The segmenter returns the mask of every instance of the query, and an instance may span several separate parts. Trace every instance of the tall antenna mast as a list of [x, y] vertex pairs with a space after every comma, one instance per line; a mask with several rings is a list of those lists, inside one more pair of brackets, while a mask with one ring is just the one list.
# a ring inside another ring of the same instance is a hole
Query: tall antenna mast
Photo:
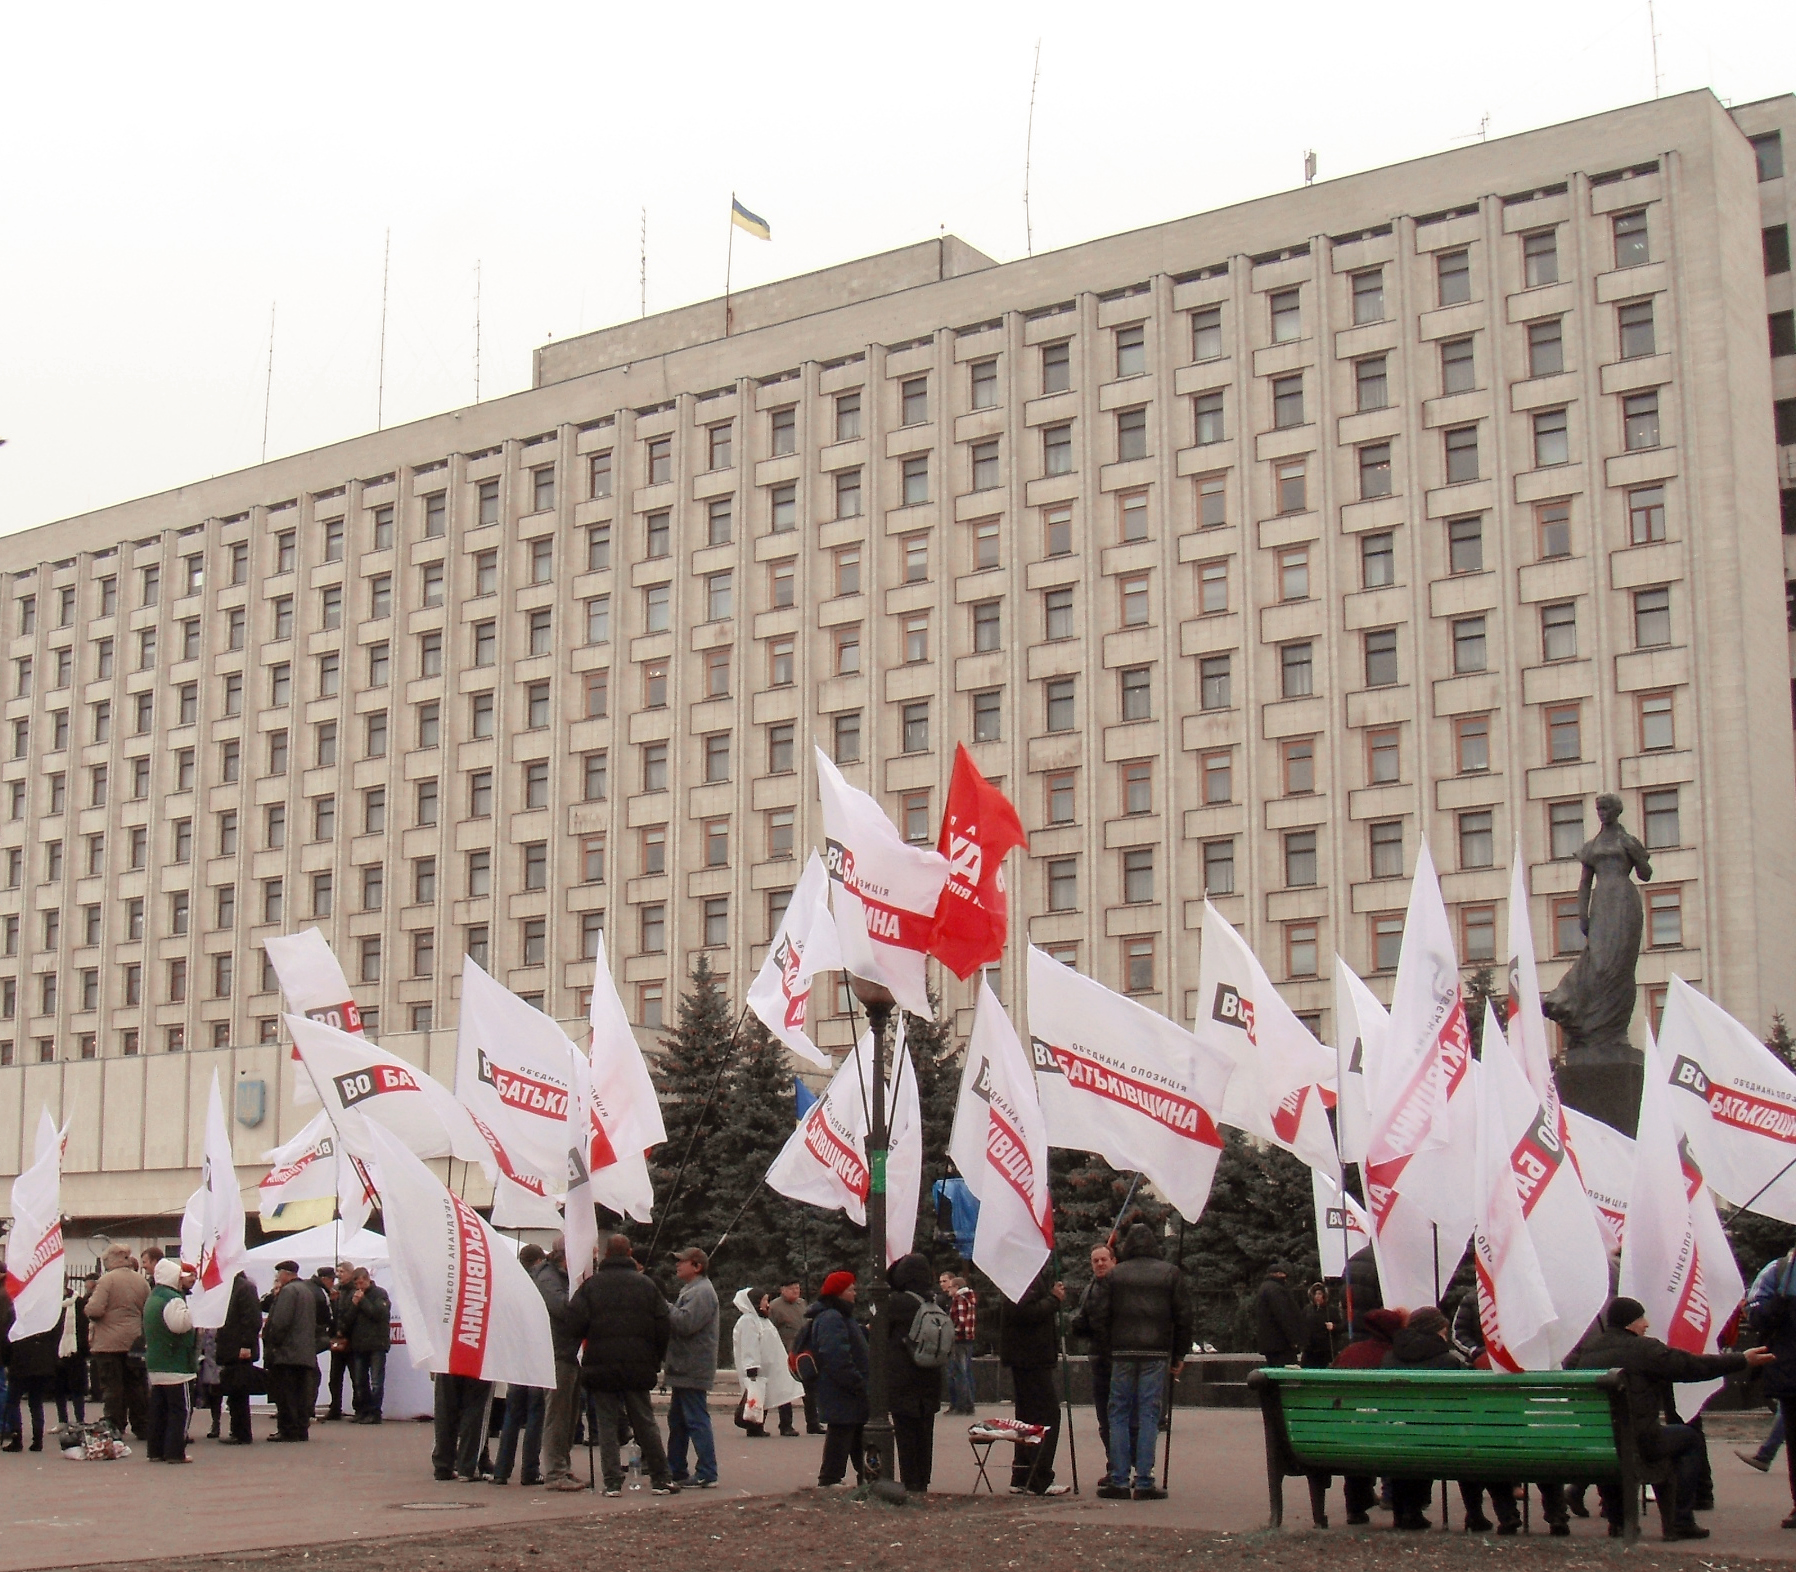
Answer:
[[641, 224], [639, 258], [640, 315], [646, 318], [646, 205], [641, 208]]
[[384, 369], [388, 305], [388, 286], [390, 262], [390, 226], [387, 230], [383, 254], [383, 282], [377, 389], [377, 430], [382, 429], [384, 412]]
[[270, 325], [265, 386], [264, 418], [261, 451], [261, 462], [266, 462], [267, 453], [273, 365], [276, 303], [271, 302]]
[[474, 403], [480, 402], [481, 356], [481, 261], [477, 258], [476, 271], [474, 365]]
[[1026, 135], [1024, 200], [1027, 255], [1033, 254], [1030, 200], [1030, 181], [1031, 175], [1033, 118], [1039, 74], [1040, 38], [1036, 43]]
[[1658, 53], [1658, 38], [1653, 0], [1647, 0], [1647, 5], [1652, 56], [1654, 91], [1655, 100], [1659, 97], [1661, 92], [1661, 80]]

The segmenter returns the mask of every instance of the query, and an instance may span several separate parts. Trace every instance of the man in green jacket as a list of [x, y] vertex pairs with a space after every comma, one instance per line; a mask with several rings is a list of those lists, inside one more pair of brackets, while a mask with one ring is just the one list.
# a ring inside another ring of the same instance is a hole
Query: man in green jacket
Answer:
[[144, 1305], [142, 1320], [149, 1391], [148, 1458], [181, 1465], [190, 1461], [186, 1454], [189, 1385], [195, 1381], [197, 1370], [197, 1337], [185, 1295], [181, 1291], [182, 1270], [178, 1260], [164, 1258], [154, 1265], [155, 1285]]

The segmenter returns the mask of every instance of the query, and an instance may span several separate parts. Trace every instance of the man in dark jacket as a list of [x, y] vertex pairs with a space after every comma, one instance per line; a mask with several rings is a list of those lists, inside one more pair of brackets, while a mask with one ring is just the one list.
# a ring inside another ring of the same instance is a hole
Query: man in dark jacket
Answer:
[[1306, 1338], [1306, 1330], [1301, 1309], [1288, 1284], [1290, 1268], [1282, 1260], [1270, 1266], [1255, 1296], [1255, 1318], [1258, 1348], [1266, 1364], [1280, 1366], [1299, 1363]]
[[276, 1284], [263, 1334], [269, 1392], [277, 1411], [277, 1430], [271, 1441], [302, 1442], [308, 1440], [318, 1381], [317, 1352], [318, 1298], [313, 1285], [299, 1278], [297, 1262], [284, 1261], [276, 1265]]
[[887, 1279], [892, 1290], [887, 1317], [888, 1409], [892, 1420], [900, 1481], [908, 1491], [927, 1493], [932, 1475], [934, 1418], [940, 1407], [944, 1369], [917, 1365], [907, 1339], [914, 1317], [926, 1301], [936, 1302], [929, 1263], [921, 1253], [912, 1252], [887, 1268]]
[[1154, 1483], [1154, 1456], [1163, 1404], [1170, 1400], [1169, 1378], [1176, 1381], [1192, 1341], [1194, 1318], [1188, 1287], [1179, 1267], [1161, 1258], [1159, 1243], [1151, 1226], [1140, 1220], [1130, 1225], [1121, 1242], [1118, 1263], [1102, 1282], [1088, 1317], [1108, 1346], [1111, 1354], [1110, 1417], [1112, 1470], [1109, 1481], [1099, 1487], [1098, 1495], [1111, 1499], [1164, 1500], [1167, 1492]]
[[356, 1268], [350, 1281], [340, 1286], [339, 1335], [347, 1344], [350, 1380], [352, 1385], [354, 1422], [362, 1424], [382, 1423], [385, 1371], [391, 1344], [391, 1303], [388, 1294], [375, 1283], [370, 1268]]
[[[596, 1270], [573, 1294], [567, 1303], [565, 1333], [575, 1344], [584, 1339], [581, 1381], [594, 1398], [597, 1437], [606, 1496], [621, 1496], [624, 1480], [618, 1445], [619, 1412], [626, 1413], [648, 1469], [654, 1495], [676, 1495], [679, 1489], [670, 1478], [666, 1449], [648, 1402], [671, 1338], [670, 1307], [650, 1280], [639, 1271], [626, 1236], [614, 1233]], [[552, 1488], [565, 1491], [583, 1488], [565, 1474]]]
[[222, 1444], [245, 1445], [253, 1441], [249, 1407], [259, 1349], [262, 1317], [258, 1297], [246, 1274], [240, 1271], [233, 1280], [225, 1316], [216, 1336], [215, 1357], [220, 1373], [220, 1384], [230, 1416], [230, 1434], [222, 1439]]
[[[858, 1482], [865, 1482], [866, 1473], [862, 1441], [863, 1429], [868, 1417], [869, 1344], [864, 1330], [855, 1322], [853, 1311], [857, 1290], [855, 1274], [837, 1270], [823, 1280], [819, 1299], [807, 1310], [808, 1347], [816, 1363], [816, 1409], [827, 1430], [818, 1480], [820, 1488], [831, 1488], [844, 1482], [848, 1463], [853, 1460]], [[805, 1343], [807, 1334], [801, 1330], [800, 1340]]]
[[1366, 1317], [1373, 1311], [1384, 1308], [1380, 1281], [1373, 1247], [1368, 1244], [1348, 1258], [1344, 1278], [1344, 1290], [1350, 1313], [1349, 1334], [1355, 1339], [1362, 1335]]
[[1088, 1365], [1093, 1389], [1093, 1404], [1106, 1461], [1105, 1475], [1098, 1483], [1100, 1487], [1112, 1482], [1111, 1437], [1108, 1417], [1111, 1362], [1107, 1340], [1099, 1336], [1090, 1319], [1091, 1306], [1099, 1284], [1110, 1275], [1116, 1263], [1115, 1253], [1109, 1244], [1098, 1244], [1090, 1253], [1092, 1280], [1085, 1289], [1071, 1323], [1071, 1332], [1088, 1340]]
[[[336, 1333], [338, 1306], [335, 1298], [336, 1272], [334, 1267], [322, 1267], [304, 1284], [314, 1299], [314, 1339], [318, 1355], [331, 1350], [337, 1340]], [[308, 1422], [314, 1417], [323, 1377], [314, 1360], [308, 1383], [305, 1411]], [[336, 1395], [333, 1404], [340, 1420], [341, 1416], [340, 1395]], [[343, 1370], [347, 1371], [347, 1354], [345, 1350]]]
[[[1674, 1483], [1673, 1500], [1659, 1505], [1664, 1539], [1671, 1540], [1707, 1538], [1709, 1531], [1695, 1524], [1694, 1510], [1705, 1460], [1702, 1432], [1687, 1424], [1661, 1422], [1673, 1402], [1673, 1383], [1707, 1381], [1747, 1367], [1771, 1363], [1777, 1357], [1766, 1347], [1704, 1356], [1672, 1349], [1660, 1340], [1647, 1337], [1648, 1323], [1645, 1308], [1636, 1299], [1617, 1297], [1606, 1312], [1604, 1333], [1582, 1345], [1576, 1357], [1578, 1369], [1622, 1369], [1637, 1448], [1648, 1472], [1669, 1464]], [[1623, 1504], [1618, 1486], [1598, 1484], [1612, 1538], [1622, 1534]]]
[[580, 1338], [569, 1325], [569, 1284], [563, 1240], [557, 1239], [544, 1259], [530, 1269], [530, 1275], [547, 1308], [556, 1373], [556, 1387], [550, 1396], [545, 1415], [542, 1462], [544, 1486], [557, 1490], [582, 1488], [571, 1481], [571, 1449], [577, 1414], [580, 1377]]
[[1065, 1285], [1054, 1279], [1051, 1259], [1017, 1303], [1001, 1305], [999, 1353], [1001, 1363], [1010, 1369], [1014, 1394], [1014, 1417], [1020, 1422], [1044, 1426], [1047, 1432], [1040, 1444], [1014, 1447], [1011, 1492], [1062, 1495], [1068, 1487], [1055, 1487], [1053, 1471], [1061, 1415], [1054, 1373], [1060, 1357], [1058, 1318], [1065, 1299]]

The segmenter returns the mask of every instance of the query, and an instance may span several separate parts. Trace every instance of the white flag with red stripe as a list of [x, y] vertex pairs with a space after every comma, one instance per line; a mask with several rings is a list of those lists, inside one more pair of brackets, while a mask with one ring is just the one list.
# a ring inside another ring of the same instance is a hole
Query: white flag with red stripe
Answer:
[[1032, 1057], [1050, 1146], [1095, 1152], [1119, 1169], [1140, 1171], [1189, 1222], [1201, 1217], [1224, 1141], [1216, 1125], [1234, 1063], [1171, 1021], [1081, 975], [1031, 945], [1028, 954], [1028, 1008]]
[[792, 895], [761, 969], [747, 992], [746, 1003], [769, 1030], [793, 1052], [822, 1070], [831, 1068], [831, 1061], [810, 1039], [805, 1030], [814, 974], [820, 971], [838, 969], [842, 964], [835, 923], [829, 908], [829, 877], [821, 858], [813, 849]]
[[1581, 1180], [1595, 1210], [1610, 1250], [1619, 1250], [1623, 1243], [1627, 1210], [1636, 1159], [1634, 1141], [1607, 1124], [1568, 1107], [1564, 1110], [1570, 1142], [1577, 1158]]
[[219, 1077], [215, 1070], [209, 1096], [201, 1185], [189, 1200], [182, 1230], [182, 1264], [196, 1275], [188, 1300], [195, 1328], [216, 1329], [223, 1324], [235, 1275], [246, 1257], [245, 1211], [237, 1178], [229, 1126], [223, 1108]]
[[376, 1199], [364, 1164], [350, 1156], [336, 1136], [327, 1114], [321, 1111], [289, 1142], [262, 1154], [271, 1167], [258, 1185], [258, 1209], [264, 1230], [289, 1228], [294, 1225], [282, 1219], [283, 1208], [313, 1201], [334, 1200], [333, 1213], [341, 1219], [345, 1232], [352, 1233], [364, 1226]]
[[1012, 1302], [1019, 1302], [1047, 1259], [1054, 1242], [1046, 1128], [1031, 1062], [999, 1001], [981, 978], [973, 1025], [967, 1046], [948, 1152], [980, 1204], [971, 1258]]
[[1277, 992], [1246, 941], [1206, 898], [1204, 906], [1197, 1014], [1193, 1034], [1199, 1042], [1233, 1062], [1219, 1120], [1298, 1155], [1307, 1164], [1334, 1175], [1339, 1169], [1338, 1156], [1325, 1112], [1336, 1078], [1336, 1058], [1297, 1018]]
[[[266, 938], [263, 942], [287, 1006], [287, 1011], [359, 1036], [364, 1030], [361, 1014], [341, 966], [320, 930], [316, 926], [300, 933]], [[318, 1093], [303, 1072], [295, 1077], [294, 1099], [301, 1104], [319, 1101]], [[301, 1062], [297, 1045], [289, 1051], [293, 1062]]]
[[[1629, 1199], [1618, 1291], [1645, 1306], [1651, 1330], [1671, 1347], [1698, 1355], [1717, 1351], [1719, 1333], [1744, 1298], [1745, 1287], [1701, 1168], [1680, 1125], [1664, 1058], [1649, 1036], [1644, 1051], [1644, 1078], [1635, 1142], [1635, 1169]], [[1692, 1414], [1718, 1382], [1679, 1384], [1680, 1413]], [[1700, 1394], [1686, 1409], [1681, 1394]]]
[[413, 1364], [438, 1373], [547, 1389], [555, 1386], [555, 1365], [546, 1303], [509, 1246], [475, 1210], [449, 1191], [398, 1138], [370, 1120], [368, 1133], [391, 1257], [386, 1283], [406, 1332], [406, 1346]]
[[589, 1014], [591, 1032], [587, 1166], [593, 1199], [617, 1214], [647, 1223], [653, 1213], [653, 1189], [645, 1154], [667, 1139], [658, 1099], [647, 1067], [610, 972], [602, 933], [597, 948]]
[[1658, 1035], [1659, 1050], [1674, 1096], [1676, 1115], [1708, 1180], [1718, 1193], [1737, 1204], [1749, 1203], [1752, 1212], [1796, 1223], [1796, 1073], [1726, 1011], [1675, 975], [1671, 979]]
[[9, 1336], [16, 1340], [52, 1330], [61, 1312], [64, 1287], [64, 1248], [60, 1206], [60, 1174], [67, 1129], [58, 1130], [46, 1105], [40, 1113], [34, 1162], [14, 1179], [11, 1193], [12, 1227], [6, 1241], [5, 1286], [15, 1314]]
[[904, 1009], [924, 1019], [934, 1019], [928, 995], [925, 956], [935, 930], [936, 911], [949, 871], [948, 861], [932, 848], [906, 843], [873, 797], [849, 785], [820, 748], [816, 755], [826, 842], [825, 865], [832, 883], [835, 918], [843, 966], [853, 974], [887, 987]]
[[[1500, 1027], [1488, 1001], [1484, 1026], [1484, 1059], [1466, 1075], [1476, 1110], [1474, 1167], [1476, 1183], [1473, 1253], [1481, 1328], [1491, 1368], [1513, 1372], [1549, 1369], [1555, 1362], [1546, 1332], [1557, 1317], [1523, 1207], [1510, 1128], [1517, 1116], [1524, 1121], [1538, 1106], [1519, 1068], [1500, 1042]], [[1577, 1327], [1580, 1336], [1588, 1318]]]

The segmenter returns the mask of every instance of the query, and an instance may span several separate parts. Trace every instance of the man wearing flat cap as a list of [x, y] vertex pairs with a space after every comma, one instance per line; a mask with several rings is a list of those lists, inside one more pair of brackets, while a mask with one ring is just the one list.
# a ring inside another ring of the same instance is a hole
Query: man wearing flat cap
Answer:
[[269, 1394], [277, 1410], [277, 1430], [271, 1441], [300, 1442], [308, 1441], [318, 1372], [316, 1335], [317, 1325], [316, 1297], [311, 1287], [301, 1279], [297, 1262], [287, 1259], [276, 1264], [274, 1289], [263, 1333], [263, 1347]]
[[[708, 1276], [708, 1257], [702, 1249], [690, 1247], [673, 1253], [680, 1292], [669, 1313], [670, 1333], [662, 1376], [670, 1392], [667, 1451], [671, 1477], [676, 1484], [704, 1490], [715, 1487], [719, 1475], [706, 1396], [715, 1379], [719, 1333], [719, 1307], [716, 1292]], [[694, 1472], [687, 1474], [687, 1449], [689, 1439], [694, 1453]]]

